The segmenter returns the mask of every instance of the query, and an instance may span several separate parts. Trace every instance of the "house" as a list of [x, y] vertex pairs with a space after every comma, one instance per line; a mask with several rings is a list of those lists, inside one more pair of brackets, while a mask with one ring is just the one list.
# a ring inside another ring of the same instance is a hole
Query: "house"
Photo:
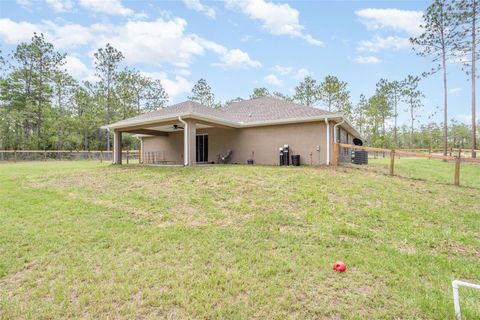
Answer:
[[290, 154], [300, 155], [300, 163], [312, 165], [329, 164], [332, 158], [333, 142], [352, 143], [354, 138], [360, 138], [360, 134], [355, 129], [340, 113], [335, 113], [270, 97], [263, 97], [234, 103], [227, 107], [218, 109], [211, 108], [192, 101], [187, 101], [105, 126], [104, 128], [114, 131], [114, 164], [122, 164], [121, 139], [123, 133], [135, 133], [141, 140], [141, 158], [143, 163], [165, 163], [191, 165], [202, 163], [217, 163], [221, 155], [229, 155], [229, 163], [246, 163], [250, 159], [259, 164], [279, 164], [279, 148], [288, 145], [290, 149]]

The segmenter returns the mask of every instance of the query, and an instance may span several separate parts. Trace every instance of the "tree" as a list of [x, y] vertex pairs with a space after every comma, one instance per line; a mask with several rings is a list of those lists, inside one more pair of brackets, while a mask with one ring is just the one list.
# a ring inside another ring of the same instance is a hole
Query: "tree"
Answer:
[[333, 111], [342, 112], [346, 116], [350, 117], [352, 108], [350, 101], [350, 92], [346, 89], [347, 83], [343, 81], [340, 81], [337, 77], [328, 75], [320, 85], [319, 88], [319, 96], [321, 101], [328, 107], [328, 111]]
[[278, 92], [273, 92], [272, 95], [272, 97], [283, 100], [290, 102], [293, 102], [293, 98], [285, 94]]
[[[105, 118], [104, 116], [105, 123], [111, 123], [114, 118], [115, 110], [114, 111], [115, 87], [119, 79], [119, 70], [118, 72], [119, 65], [124, 59], [123, 54], [108, 43], [107, 43], [106, 47], [98, 49], [94, 54], [96, 75], [100, 80], [98, 84], [98, 88], [103, 98], [103, 103], [105, 111]], [[106, 147], [109, 152], [111, 146], [110, 139], [110, 133], [107, 132]]]
[[386, 142], [385, 130], [380, 130], [384, 121], [385, 116], [384, 111], [385, 107], [388, 103], [386, 96], [383, 94], [378, 94], [378, 93], [369, 98], [366, 106], [365, 115], [368, 120], [366, 123], [366, 131], [371, 145], [376, 146], [386, 147], [387, 141]]
[[434, 0], [432, 4], [427, 8], [426, 12], [423, 16], [424, 23], [420, 26], [423, 33], [417, 37], [409, 39], [414, 46], [414, 50], [418, 48], [417, 54], [421, 56], [431, 57], [432, 61], [436, 65], [428, 74], [433, 74], [440, 70], [443, 70], [443, 89], [444, 111], [444, 155], [447, 155], [448, 139], [448, 123], [447, 82], [447, 58], [451, 56], [455, 50], [458, 33], [456, 28], [455, 17], [452, 5], [446, 0]]
[[56, 149], [61, 150], [66, 147], [71, 147], [72, 143], [69, 139], [69, 133], [72, 129], [72, 116], [75, 92], [78, 90], [78, 85], [75, 79], [62, 69], [54, 72], [52, 78], [53, 100], [52, 106], [54, 111], [55, 119], [52, 124], [55, 134], [52, 135], [52, 143], [56, 144]]
[[64, 63], [65, 55], [56, 52], [53, 45], [45, 41], [43, 34], [34, 34], [30, 43], [20, 43], [13, 52], [11, 64], [11, 71], [1, 83], [1, 100], [3, 101], [4, 115], [6, 122], [4, 129], [11, 132], [9, 142], [13, 144], [14, 148], [23, 147], [41, 149], [50, 147], [47, 133], [49, 129], [46, 120], [50, 113], [52, 93], [51, 83], [54, 74]]
[[225, 106], [229, 106], [237, 102], [243, 101], [244, 99], [240, 97], [236, 97], [236, 98], [229, 100], [225, 103]]
[[[476, 62], [479, 58], [480, 54], [477, 54], [478, 46], [477, 35], [480, 24], [480, 0], [457, 0], [455, 3], [456, 12], [458, 16], [457, 22], [460, 26], [459, 39], [456, 44], [456, 49], [464, 59], [462, 60], [468, 76], [469, 74], [471, 78], [471, 121], [472, 128], [471, 137], [472, 141], [471, 145], [472, 151], [472, 157], [476, 159], [476, 154], [475, 150], [477, 145], [476, 130]], [[467, 55], [471, 57], [470, 59], [466, 59]]]
[[313, 106], [317, 104], [320, 100], [319, 87], [316, 82], [316, 80], [309, 76], [306, 76], [303, 81], [300, 82], [295, 88], [295, 93], [293, 99], [299, 103], [308, 106]]
[[387, 98], [390, 104], [393, 108], [394, 125], [393, 130], [393, 140], [396, 147], [398, 144], [397, 130], [398, 126], [398, 105], [402, 98], [402, 81], [392, 81], [390, 82], [382, 78], [377, 84], [377, 88], [381, 87], [381, 91], [383, 91]]
[[381, 116], [382, 124], [382, 135], [385, 136], [386, 132], [386, 122], [390, 117], [394, 115], [392, 111], [393, 106], [390, 95], [391, 91], [391, 83], [384, 79], [380, 79], [376, 86], [376, 95], [383, 96], [382, 102], [377, 105], [379, 115]]
[[148, 81], [146, 97], [147, 99], [145, 107], [149, 111], [157, 110], [165, 107], [168, 101], [169, 101], [169, 97], [162, 84], [161, 80], [157, 79], [149, 82]]
[[250, 99], [256, 99], [258, 98], [270, 96], [269, 90], [263, 87], [262, 87], [260, 88], [254, 88], [253, 93], [250, 95]]
[[417, 111], [423, 106], [422, 99], [424, 96], [422, 92], [418, 89], [420, 78], [416, 76], [409, 75], [405, 80], [404, 78], [402, 86], [403, 88], [402, 94], [404, 101], [409, 108], [405, 111], [409, 112], [410, 120], [410, 148], [412, 148], [414, 144], [414, 122], [418, 116]]
[[206, 106], [213, 107], [215, 103], [214, 95], [211, 88], [207, 83], [205, 79], [202, 78], [194, 85], [191, 91], [193, 95], [187, 98], [193, 101], [195, 101], [201, 104]]
[[365, 115], [367, 108], [368, 103], [364, 95], [362, 94], [361, 93], [358, 103], [353, 110], [353, 119], [355, 123], [356, 127], [358, 127], [359, 131], [362, 136], [364, 135], [364, 131], [367, 120], [366, 116]]

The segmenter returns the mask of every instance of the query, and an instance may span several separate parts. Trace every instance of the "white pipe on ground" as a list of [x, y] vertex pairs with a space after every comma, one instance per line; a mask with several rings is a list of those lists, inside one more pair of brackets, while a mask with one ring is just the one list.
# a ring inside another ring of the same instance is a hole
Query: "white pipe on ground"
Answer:
[[329, 165], [330, 163], [330, 136], [329, 123], [327, 118], [325, 118], [326, 127], [327, 135], [326, 133], [327, 145], [327, 154], [326, 165]]
[[178, 116], [178, 120], [184, 125], [184, 164], [186, 167], [189, 163], [188, 162], [189, 157], [188, 152], [189, 154], [188, 137], [188, 123], [184, 121], [181, 117], [182, 116]]
[[454, 280], [452, 283], [453, 292], [454, 306], [455, 314], [457, 319], [460, 320], [462, 319], [461, 314], [460, 308], [459, 287], [462, 286], [480, 290], [480, 285], [462, 281], [458, 280]]

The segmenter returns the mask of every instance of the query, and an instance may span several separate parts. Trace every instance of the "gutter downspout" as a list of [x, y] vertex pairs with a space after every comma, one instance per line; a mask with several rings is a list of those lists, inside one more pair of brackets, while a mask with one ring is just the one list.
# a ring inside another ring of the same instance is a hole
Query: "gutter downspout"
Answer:
[[[345, 122], [345, 119], [342, 119], [342, 121], [334, 125], [334, 143], [337, 143], [337, 127]], [[348, 144], [348, 141], [347, 142]]]
[[326, 165], [330, 165], [330, 129], [329, 131], [330, 126], [327, 118], [325, 118], [326, 129], [327, 131], [326, 137], [327, 141], [327, 154]]
[[189, 151], [188, 140], [188, 123], [183, 120], [181, 116], [178, 116], [178, 120], [184, 125], [184, 166], [188, 166], [189, 157], [188, 153]]

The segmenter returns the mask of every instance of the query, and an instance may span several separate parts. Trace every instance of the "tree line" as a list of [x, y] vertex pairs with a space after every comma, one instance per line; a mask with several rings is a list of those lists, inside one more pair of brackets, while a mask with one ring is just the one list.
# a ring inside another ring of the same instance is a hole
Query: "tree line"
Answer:
[[[112, 144], [111, 133], [99, 128], [103, 125], [167, 106], [168, 96], [160, 81], [145, 76], [137, 70], [122, 67], [124, 58], [123, 54], [108, 44], [94, 53], [95, 80], [78, 82], [65, 69], [66, 55], [56, 51], [53, 45], [45, 40], [43, 34], [34, 34], [30, 42], [19, 44], [13, 52], [0, 60], [0, 149], [79, 150], [110, 150]], [[127, 148], [138, 143], [130, 137], [126, 137], [125, 143]]]

